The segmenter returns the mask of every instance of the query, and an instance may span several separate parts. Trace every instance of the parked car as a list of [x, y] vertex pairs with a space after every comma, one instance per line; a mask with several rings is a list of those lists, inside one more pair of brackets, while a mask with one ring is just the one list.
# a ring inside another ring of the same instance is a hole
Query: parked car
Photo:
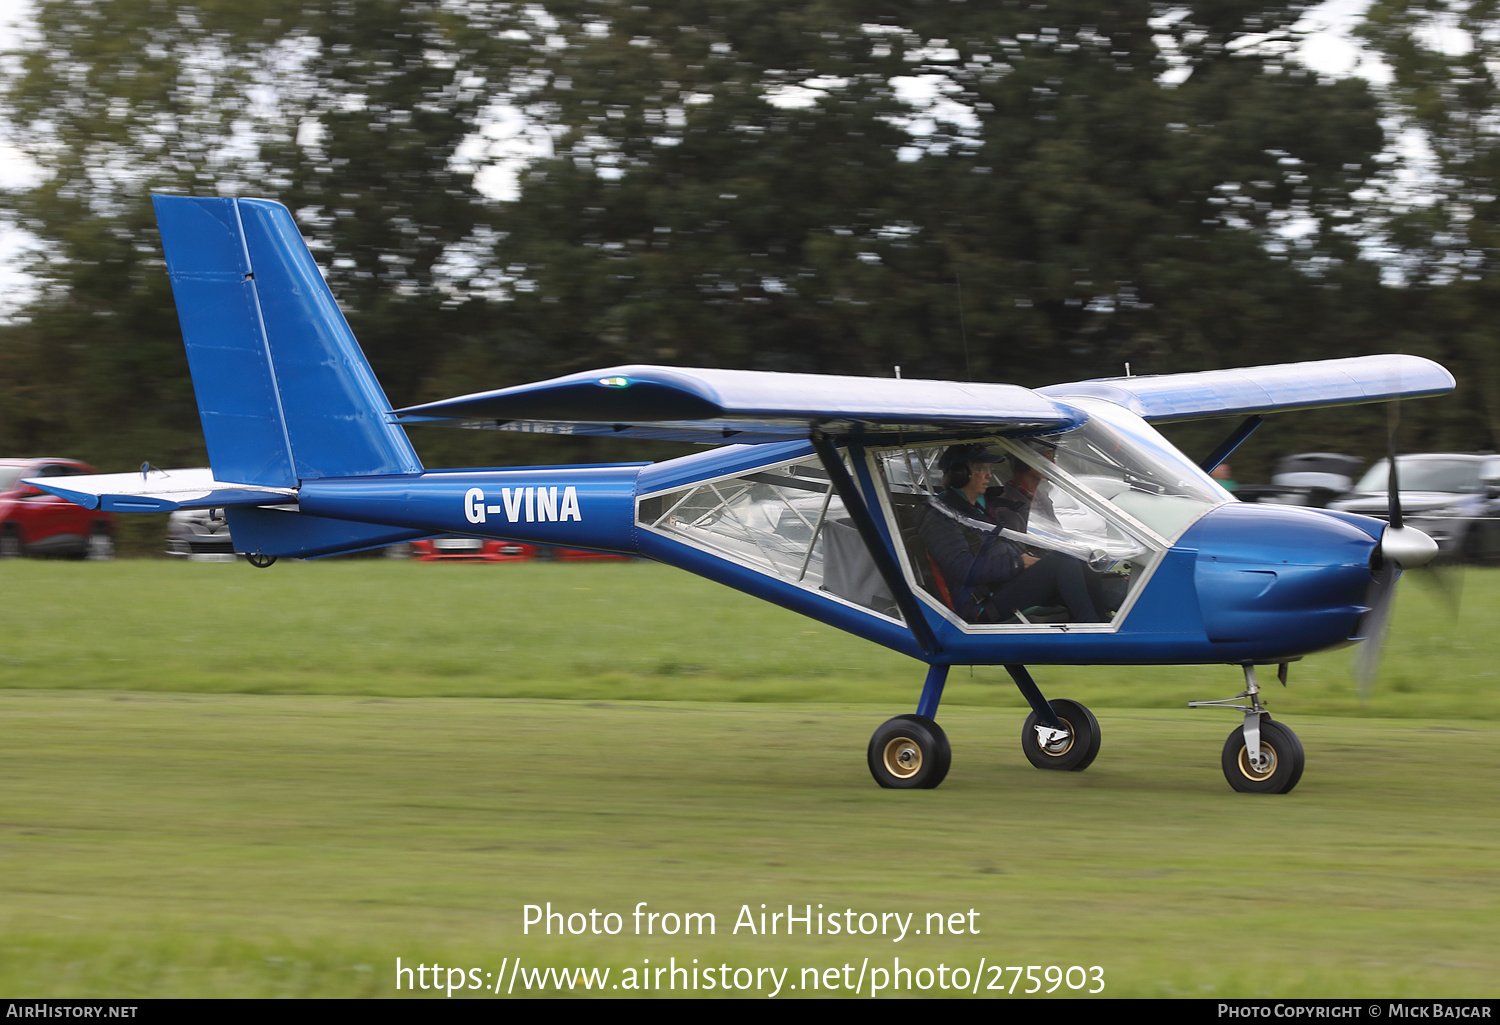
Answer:
[[27, 478], [44, 478], [93, 474], [93, 468], [74, 459], [0, 459], [0, 558], [12, 558], [23, 555], [54, 555], [101, 560], [113, 558], [116, 517], [112, 513], [88, 510], [22, 482]]
[[[1403, 519], [1432, 536], [1443, 553], [1470, 562], [1500, 562], [1500, 454], [1433, 453], [1398, 456], [1397, 461]], [[1345, 498], [1329, 503], [1328, 508], [1384, 518], [1388, 515], [1388, 460], [1377, 461]]]
[[534, 545], [508, 541], [452, 536], [412, 541], [409, 546], [410, 556], [420, 561], [454, 561], [519, 562], [536, 560], [579, 561], [613, 561], [628, 560], [630, 556], [608, 553]]
[[168, 555], [187, 558], [197, 561], [233, 561], [236, 556], [228, 524], [222, 508], [181, 510], [171, 514], [168, 523], [166, 549]]
[[449, 536], [415, 541], [410, 544], [411, 557], [420, 561], [456, 561], [511, 562], [527, 561], [537, 558], [537, 546], [499, 540]]
[[[180, 510], [169, 516], [166, 542], [166, 554], [199, 562], [232, 562], [239, 558], [223, 508]], [[366, 558], [381, 555], [382, 549], [377, 548], [330, 556], [336, 559]], [[402, 545], [393, 547], [406, 548]]]
[[537, 557], [544, 559], [549, 557], [557, 561], [568, 562], [616, 561], [631, 561], [633, 557], [621, 554], [566, 548], [550, 548], [542, 547]]
[[1240, 485], [1235, 489], [1235, 496], [1243, 502], [1322, 507], [1350, 492], [1363, 461], [1355, 457], [1331, 453], [1306, 453], [1282, 457], [1277, 461], [1270, 484]]

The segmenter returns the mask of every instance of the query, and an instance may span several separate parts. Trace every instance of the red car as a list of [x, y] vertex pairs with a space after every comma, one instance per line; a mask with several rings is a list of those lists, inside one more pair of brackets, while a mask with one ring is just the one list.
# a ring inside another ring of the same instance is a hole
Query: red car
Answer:
[[[559, 561], [630, 561], [632, 557], [623, 554], [564, 548], [551, 549], [552, 557]], [[547, 557], [543, 555], [539, 557]]]
[[0, 558], [12, 558], [22, 555], [65, 555], [79, 558], [108, 559], [113, 557], [116, 517], [112, 513], [88, 510], [21, 482], [26, 478], [42, 478], [94, 474], [93, 468], [74, 459], [0, 459]]
[[442, 537], [411, 542], [411, 557], [420, 561], [465, 561], [510, 562], [528, 561], [536, 558], [537, 546], [505, 541], [458, 537]]
[[561, 561], [629, 560], [629, 556], [563, 548], [556, 548], [506, 541], [459, 537], [441, 537], [410, 543], [411, 556], [420, 561], [453, 561], [515, 562], [554, 559]]

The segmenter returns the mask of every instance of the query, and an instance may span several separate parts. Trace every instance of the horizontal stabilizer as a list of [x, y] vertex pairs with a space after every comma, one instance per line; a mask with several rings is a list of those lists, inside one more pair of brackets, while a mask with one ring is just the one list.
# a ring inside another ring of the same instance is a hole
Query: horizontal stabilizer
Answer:
[[805, 438], [812, 428], [837, 437], [950, 436], [981, 433], [1024, 435], [1054, 433], [1082, 424], [1084, 413], [1018, 385], [950, 382], [632, 365], [576, 374], [537, 383], [458, 397], [399, 410], [398, 417], [409, 421], [452, 419], [484, 422], [503, 429], [552, 433], [599, 434], [711, 442], [757, 443]]
[[296, 502], [296, 489], [218, 482], [209, 467], [165, 471], [152, 469], [147, 471], [98, 475], [54, 477], [30, 479], [28, 483], [88, 509], [100, 509], [104, 511], [144, 513], [235, 506], [275, 505]]
[[1422, 357], [1394, 354], [1190, 373], [1104, 379], [1053, 385], [1038, 389], [1041, 394], [1063, 400], [1080, 397], [1101, 398], [1126, 407], [1148, 421], [1156, 422], [1275, 412], [1345, 404], [1371, 403], [1401, 397], [1420, 397], [1447, 393], [1455, 387], [1454, 377], [1441, 365]]

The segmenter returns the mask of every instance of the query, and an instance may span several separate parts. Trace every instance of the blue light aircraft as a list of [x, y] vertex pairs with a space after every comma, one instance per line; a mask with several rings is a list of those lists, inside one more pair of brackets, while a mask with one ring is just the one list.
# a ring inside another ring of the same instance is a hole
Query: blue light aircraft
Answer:
[[[155, 196], [155, 205], [212, 468], [42, 479], [29, 482], [86, 507], [129, 513], [224, 507], [237, 547], [262, 568], [280, 557], [314, 558], [451, 533], [640, 555], [699, 574], [906, 654], [928, 666], [916, 711], [877, 728], [866, 752], [876, 782], [890, 788], [935, 788], [950, 769], [950, 744], [934, 719], [952, 665], [1003, 665], [1033, 709], [1021, 731], [1024, 753], [1039, 769], [1084, 770], [1100, 748], [1099, 723], [1079, 702], [1045, 699], [1026, 666], [1040, 664], [1226, 664], [1241, 667], [1246, 687], [1236, 698], [1192, 703], [1230, 707], [1242, 715], [1223, 748], [1221, 768], [1237, 792], [1289, 792], [1305, 762], [1299, 739], [1267, 713], [1256, 669], [1274, 666], [1284, 685], [1289, 662], [1381, 634], [1399, 572], [1432, 558], [1432, 540], [1402, 522], [1394, 481], [1388, 521], [1318, 509], [1240, 504], [1208, 475], [1270, 412], [1440, 394], [1455, 386], [1449, 372], [1429, 360], [1396, 354], [1221, 371], [1086, 381], [1031, 390], [1019, 386], [627, 365], [392, 410], [286, 208], [266, 200]], [[401, 425], [443, 420], [501, 430], [692, 441], [714, 447], [660, 463], [425, 470]], [[995, 609], [976, 602], [975, 587], [933, 556], [933, 530], [957, 530], [981, 557], [991, 546], [1067, 562], [1100, 599], [1089, 615], [1068, 604]], [[962, 444], [988, 469], [998, 460], [1039, 482], [1025, 519], [1004, 526], [955, 511], [952, 446]], [[1196, 465], [1151, 427], [1158, 421], [1242, 417], [1211, 456]]]

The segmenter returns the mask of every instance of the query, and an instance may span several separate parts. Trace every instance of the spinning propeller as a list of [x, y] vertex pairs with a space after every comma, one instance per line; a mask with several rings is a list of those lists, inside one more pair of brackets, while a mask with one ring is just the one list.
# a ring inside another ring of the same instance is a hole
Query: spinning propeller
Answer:
[[1396, 447], [1396, 437], [1399, 420], [1399, 399], [1388, 406], [1388, 526], [1383, 533], [1373, 562], [1374, 578], [1367, 593], [1367, 604], [1370, 608], [1367, 618], [1366, 639], [1355, 655], [1354, 671], [1362, 703], [1367, 699], [1378, 673], [1397, 581], [1402, 571], [1427, 565], [1438, 553], [1438, 546], [1430, 536], [1416, 528], [1405, 525], [1402, 513]]

